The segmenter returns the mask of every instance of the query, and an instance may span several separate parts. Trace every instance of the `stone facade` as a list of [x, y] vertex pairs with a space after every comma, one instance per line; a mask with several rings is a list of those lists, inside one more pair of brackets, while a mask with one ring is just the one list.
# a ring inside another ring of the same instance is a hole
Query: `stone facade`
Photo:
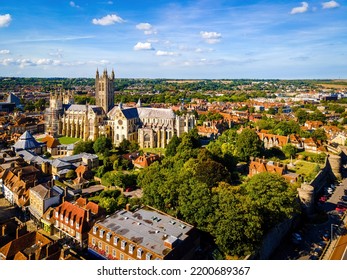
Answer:
[[95, 141], [99, 136], [104, 135], [111, 138], [114, 145], [118, 146], [124, 139], [137, 142], [141, 148], [165, 148], [168, 143], [174, 135], [180, 136], [195, 127], [195, 117], [191, 114], [187, 114], [183, 116], [177, 116], [172, 109], [155, 108], [143, 107], [140, 100], [135, 107], [123, 107], [122, 102], [114, 107], [114, 71], [109, 77], [105, 69], [101, 77], [97, 70], [95, 83], [96, 91], [95, 95], [96, 99], [96, 105], [79, 105], [73, 104], [73, 99], [70, 94], [65, 93], [51, 94], [50, 107], [46, 111], [46, 133], [50, 134], [54, 136], [61, 135]]

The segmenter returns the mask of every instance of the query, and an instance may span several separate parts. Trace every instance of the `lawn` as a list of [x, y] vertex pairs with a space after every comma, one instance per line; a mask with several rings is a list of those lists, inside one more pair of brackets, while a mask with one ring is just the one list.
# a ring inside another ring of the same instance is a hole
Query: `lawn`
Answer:
[[317, 168], [316, 170], [317, 163], [310, 162], [301, 160], [296, 160], [294, 169], [291, 171], [295, 171], [296, 173], [301, 175], [305, 177], [305, 178], [312, 177], [313, 173], [317, 173]]
[[73, 144], [81, 140], [80, 138], [64, 137], [66, 136], [58, 138], [61, 144], [65, 145], [72, 144]]
[[142, 150], [146, 153], [151, 153], [165, 155], [165, 148], [143, 148]]

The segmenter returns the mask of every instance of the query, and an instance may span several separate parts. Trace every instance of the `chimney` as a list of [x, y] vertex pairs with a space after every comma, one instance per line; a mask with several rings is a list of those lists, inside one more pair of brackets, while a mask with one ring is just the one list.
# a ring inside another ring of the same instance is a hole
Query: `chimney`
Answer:
[[49, 250], [50, 244], [47, 244], [46, 249], [46, 258], [48, 258], [49, 254]]
[[6, 229], [7, 225], [2, 225], [1, 234], [1, 236], [5, 236], [6, 234]]
[[91, 209], [87, 209], [86, 213], [87, 213], [86, 221], [89, 222], [90, 222], [91, 216]]

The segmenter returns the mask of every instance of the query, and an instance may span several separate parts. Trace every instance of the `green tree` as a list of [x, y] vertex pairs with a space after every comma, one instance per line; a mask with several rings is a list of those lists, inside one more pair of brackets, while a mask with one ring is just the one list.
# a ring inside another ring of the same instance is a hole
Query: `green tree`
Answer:
[[323, 141], [323, 142], [327, 141], [327, 136], [324, 130], [324, 129], [319, 128], [315, 130], [314, 130], [311, 135], [312, 138], [318, 140]]
[[277, 124], [274, 128], [273, 131], [275, 134], [287, 136], [291, 134], [295, 134], [299, 133], [300, 129], [300, 127], [298, 123], [293, 120], [289, 120], [291, 121], [282, 121]]
[[301, 125], [305, 123], [309, 118], [309, 115], [305, 110], [301, 109], [300, 109], [295, 112], [295, 115], [298, 120], [299, 124], [301, 124]]
[[282, 150], [286, 157], [287, 158], [295, 157], [296, 153], [297, 153], [297, 149], [294, 145], [290, 144], [287, 144], [282, 147]]
[[86, 141], [81, 141], [75, 144], [73, 152], [74, 155], [79, 154], [84, 152], [89, 153], [94, 153], [94, 151], [93, 146], [94, 142], [90, 140]]
[[65, 178], [68, 179], [75, 179], [77, 176], [76, 172], [74, 171], [76, 170], [69, 170], [66, 174]]
[[213, 203], [216, 208], [208, 230], [214, 237], [219, 249], [227, 255], [239, 257], [243, 257], [252, 254], [260, 246], [264, 232], [262, 226], [262, 220], [258, 213], [256, 208], [252, 204], [249, 198], [241, 192], [240, 186], [231, 186], [225, 183], [220, 183], [218, 187], [214, 190]]
[[235, 150], [236, 154], [240, 159], [244, 161], [248, 161], [251, 156], [256, 157], [260, 155], [261, 153], [262, 147], [262, 143], [260, 139], [255, 131], [249, 128], [246, 128], [242, 130], [242, 131], [237, 137], [235, 145]]
[[287, 182], [282, 176], [275, 173], [261, 172], [263, 173], [256, 174], [242, 185], [246, 194], [249, 198], [252, 204], [257, 210], [262, 221], [262, 228], [266, 232], [279, 223], [292, 217], [299, 209], [296, 199], [297, 193], [295, 187], [291, 186]]
[[167, 157], [174, 156], [176, 154], [177, 148], [179, 145], [181, 141], [180, 140], [175, 133], [171, 139], [168, 144], [166, 148], [165, 155]]
[[94, 148], [95, 153], [99, 153], [104, 154], [105, 152], [106, 151], [110, 151], [108, 150], [112, 149], [112, 142], [110, 138], [103, 136], [102, 136], [97, 139], [96, 140], [93, 145], [93, 150]]

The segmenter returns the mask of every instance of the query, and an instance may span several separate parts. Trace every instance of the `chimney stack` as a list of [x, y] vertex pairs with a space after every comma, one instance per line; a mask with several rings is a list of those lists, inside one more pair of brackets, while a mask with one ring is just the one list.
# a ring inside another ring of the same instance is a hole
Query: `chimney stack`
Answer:
[[1, 236], [5, 236], [6, 234], [6, 229], [7, 225], [2, 225], [1, 234]]

